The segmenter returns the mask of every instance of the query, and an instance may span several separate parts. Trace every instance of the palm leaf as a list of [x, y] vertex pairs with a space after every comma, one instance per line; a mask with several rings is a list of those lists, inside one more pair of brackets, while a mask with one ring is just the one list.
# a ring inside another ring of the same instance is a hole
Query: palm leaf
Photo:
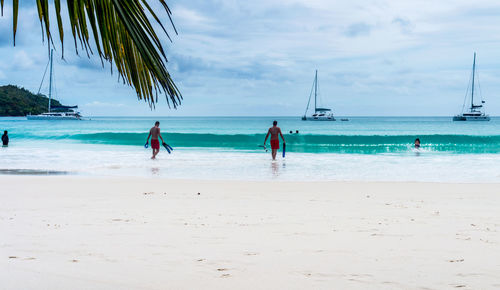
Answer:
[[[181, 102], [182, 96], [171, 77], [166, 67], [167, 60], [166, 55], [160, 40], [149, 19], [150, 16], [161, 28], [164, 33], [170, 40], [170, 36], [156, 13], [150, 6], [147, 0], [67, 0], [68, 15], [76, 53], [83, 49], [89, 57], [94, 53], [91, 48], [94, 45], [103, 65], [105, 61], [116, 67], [120, 78], [124, 83], [135, 88], [138, 98], [144, 100], [152, 107], [158, 102], [158, 94], [164, 92], [167, 97], [167, 104], [176, 108]], [[36, 0], [37, 9], [42, 31], [42, 40], [46, 37], [49, 50], [54, 45], [50, 25], [49, 0]], [[54, 0], [54, 7], [62, 53], [64, 58], [64, 33], [60, 0]], [[18, 9], [18, 0], [12, 0], [13, 8], [13, 26], [14, 46], [17, 29]], [[178, 34], [171, 17], [171, 11], [164, 0], [158, 0], [166, 13], [176, 34]], [[0, 0], [0, 4], [3, 16], [4, 0]]]

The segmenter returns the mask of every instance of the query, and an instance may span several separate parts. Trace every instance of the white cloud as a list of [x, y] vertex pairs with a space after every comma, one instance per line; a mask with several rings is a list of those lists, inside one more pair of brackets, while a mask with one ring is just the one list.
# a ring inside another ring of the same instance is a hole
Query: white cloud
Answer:
[[24, 50], [20, 50], [15, 53], [13, 59], [11, 63], [11, 67], [15, 67], [23, 69], [31, 69], [34, 63], [32, 59]]
[[176, 21], [182, 21], [186, 23], [188, 25], [197, 26], [210, 24], [212, 21], [207, 17], [206, 17], [194, 10], [186, 8], [187, 7], [178, 6], [175, 12]]

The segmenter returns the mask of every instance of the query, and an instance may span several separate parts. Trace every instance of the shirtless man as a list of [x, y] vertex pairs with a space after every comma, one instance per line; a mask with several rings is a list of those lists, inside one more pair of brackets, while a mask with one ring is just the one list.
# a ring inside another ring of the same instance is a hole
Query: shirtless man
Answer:
[[271, 144], [272, 154], [272, 159], [275, 160], [276, 158], [277, 151], [280, 147], [279, 146], [279, 137], [280, 135], [282, 139], [284, 144], [285, 144], [285, 140], [282, 133], [280, 128], [277, 125], [277, 121], [273, 121], [273, 127], [269, 128], [268, 132], [265, 138], [264, 145], [264, 147], [269, 136], [270, 134], [271, 136], [270, 140]]
[[159, 153], [160, 145], [158, 138], [158, 137], [162, 139], [162, 143], [165, 143], [161, 135], [159, 126], [160, 122], [156, 120], [155, 125], [155, 126], [150, 129], [149, 134], [146, 141], [146, 145], [149, 141], [150, 136], [151, 138], [152, 155], [151, 159], [155, 159], [157, 154]]

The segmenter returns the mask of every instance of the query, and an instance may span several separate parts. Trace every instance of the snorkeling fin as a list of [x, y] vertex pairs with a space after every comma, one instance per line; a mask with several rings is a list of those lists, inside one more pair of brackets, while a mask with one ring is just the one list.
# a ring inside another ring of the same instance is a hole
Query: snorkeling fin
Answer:
[[162, 144], [165, 149], [166, 149], [169, 154], [171, 153], [171, 150], [169, 148], [168, 143], [167, 145], [164, 141]]
[[147, 148], [149, 147], [149, 143], [147, 141], [144, 146], [144, 148], [148, 149]]
[[282, 157], [285, 158], [286, 147], [286, 143], [283, 143]]

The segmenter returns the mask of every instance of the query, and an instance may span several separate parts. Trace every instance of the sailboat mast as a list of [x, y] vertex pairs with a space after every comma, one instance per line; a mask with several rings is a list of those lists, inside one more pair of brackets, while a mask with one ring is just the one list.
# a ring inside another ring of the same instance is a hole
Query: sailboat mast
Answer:
[[317, 111], [317, 71], [316, 69], [315, 76], [315, 114]]
[[474, 52], [473, 68], [472, 75], [472, 82], [471, 99], [471, 111], [473, 110], [474, 104], [474, 93], [475, 75], [475, 66], [476, 56], [476, 52]]
[[51, 91], [52, 83], [53, 65], [53, 50], [52, 48], [50, 55], [50, 73], [49, 90], [49, 97], [48, 108], [48, 112], [51, 112]]

